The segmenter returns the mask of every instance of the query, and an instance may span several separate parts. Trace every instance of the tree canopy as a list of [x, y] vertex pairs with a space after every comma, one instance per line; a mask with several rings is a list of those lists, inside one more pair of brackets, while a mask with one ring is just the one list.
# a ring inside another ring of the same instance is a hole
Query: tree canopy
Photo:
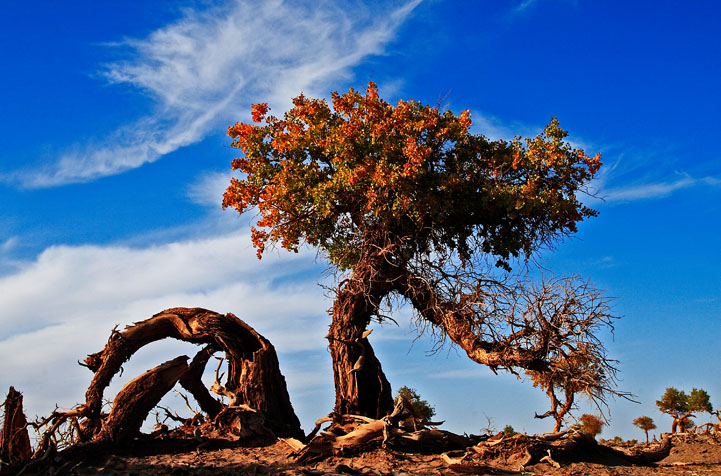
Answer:
[[601, 164], [599, 155], [591, 157], [563, 141], [567, 134], [554, 119], [536, 138], [492, 141], [469, 131], [471, 119], [469, 110], [458, 115], [413, 101], [399, 101], [395, 107], [379, 98], [376, 85], [370, 82], [365, 95], [352, 89], [344, 94], [332, 93], [332, 109], [326, 101], [299, 95], [282, 120], [269, 114], [267, 103], [253, 105], [253, 124], [237, 123], [227, 131], [245, 157], [233, 160], [232, 168], [246, 174], [243, 179], [233, 178], [224, 196], [224, 207], [232, 207], [241, 213], [256, 206], [260, 216], [251, 233], [259, 257], [270, 242], [296, 252], [303, 241], [324, 251], [332, 264], [346, 270], [355, 266], [368, 246], [395, 246], [394, 256], [403, 260], [444, 249], [454, 250], [461, 260], [468, 260], [477, 250], [497, 257], [499, 265], [508, 266], [508, 258], [530, 253], [541, 243], [551, 241], [556, 235], [576, 232], [576, 222], [597, 213], [580, 203], [575, 195], [594, 175]]
[[600, 417], [594, 415], [588, 414], [583, 414], [579, 419], [579, 430], [584, 433], [588, 434], [594, 437], [600, 433], [601, 433], [604, 422]]
[[679, 390], [673, 387], [668, 387], [660, 399], [655, 402], [661, 412], [666, 413], [673, 417], [672, 432], [675, 432], [677, 428], [685, 429], [690, 418], [694, 416], [693, 413], [701, 411], [711, 413], [713, 410], [709, 394], [703, 389], [699, 389], [693, 388], [691, 392], [687, 395], [683, 390]]
[[637, 427], [644, 431], [646, 439], [646, 443], [649, 443], [648, 434], [649, 431], [657, 428], [652, 418], [648, 416], [642, 416], [633, 420], [632, 424]]

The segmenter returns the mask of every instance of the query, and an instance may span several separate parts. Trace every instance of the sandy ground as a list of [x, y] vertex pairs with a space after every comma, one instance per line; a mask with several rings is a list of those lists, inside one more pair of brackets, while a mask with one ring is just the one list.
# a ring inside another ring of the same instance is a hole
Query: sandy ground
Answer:
[[652, 466], [639, 466], [625, 465], [618, 461], [564, 462], [559, 469], [544, 462], [513, 472], [489, 461], [494, 466], [454, 467], [440, 455], [409, 454], [379, 449], [348, 457], [332, 457], [318, 463], [302, 466], [293, 464], [291, 448], [281, 441], [265, 447], [243, 448], [229, 446], [196, 450], [191, 442], [177, 443], [167, 443], [164, 447], [152, 448], [145, 444], [139, 444], [123, 453], [109, 456], [90, 457], [72, 467], [64, 468], [63, 474], [86, 475], [96, 474], [149, 476], [154, 475], [275, 475], [304, 476], [338, 474], [344, 475], [391, 476], [477, 474], [517, 474], [562, 476], [579, 475], [631, 475], [721, 475], [721, 443], [709, 437], [696, 436], [676, 439], [670, 455]]

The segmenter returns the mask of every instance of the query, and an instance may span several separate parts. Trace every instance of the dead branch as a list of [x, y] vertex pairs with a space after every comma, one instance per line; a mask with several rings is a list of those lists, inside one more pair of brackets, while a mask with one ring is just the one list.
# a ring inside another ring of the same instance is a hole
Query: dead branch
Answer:
[[223, 362], [223, 358], [215, 357], [219, 360], [215, 373], [215, 380], [210, 389], [214, 393], [217, 395], [226, 397], [229, 401], [228, 406], [233, 407], [238, 405], [239, 399], [238, 395], [234, 392], [228, 389], [221, 385], [220, 381], [224, 374], [219, 375], [219, 371]]
[[[202, 411], [206, 413], [211, 418], [215, 417], [221, 410], [223, 406], [217, 399], [212, 396], [208, 389], [203, 383], [201, 379], [207, 363], [209, 359], [217, 350], [216, 346], [211, 344], [206, 346], [196, 354], [189, 366], [188, 370], [179, 380], [180, 385], [190, 393], [199, 405]], [[186, 405], [190, 406], [186, 398]]]
[[442, 266], [429, 260], [423, 260], [407, 270], [398, 270], [398, 276], [394, 281], [394, 289], [415, 307], [420, 322], [432, 324], [442, 339], [449, 338], [464, 350], [471, 359], [492, 369], [503, 369], [518, 375], [517, 369], [523, 370], [532, 378], [534, 385], [543, 389], [551, 400], [551, 410], [536, 417], [541, 418], [552, 416], [557, 422], [555, 431], [560, 431], [560, 423], [573, 406], [575, 394], [585, 393], [602, 412], [608, 394], [631, 399], [630, 393], [616, 390], [616, 362], [607, 357], [605, 347], [598, 337], [599, 330], [606, 329], [613, 330], [613, 322], [617, 317], [612, 314], [609, 305], [610, 299], [579, 277], [542, 279], [537, 284], [529, 279], [494, 279], [462, 267]]
[[600, 456], [611, 456], [629, 464], [646, 465], [660, 460], [669, 455], [671, 447], [671, 440], [667, 437], [658, 448], [647, 450], [636, 450], [632, 452], [623, 452], [610, 447], [598, 444], [594, 438], [586, 434], [562, 432], [537, 436], [518, 434], [508, 437], [493, 438], [479, 443], [462, 453], [454, 455], [454, 462], [491, 464], [507, 468], [518, 469], [533, 464], [545, 462], [557, 468], [565, 462], [580, 461], [591, 461]]
[[102, 431], [99, 437], [100, 440], [121, 443], [128, 441], [139, 432], [140, 427], [148, 414], [157, 404], [164, 395], [169, 392], [179, 379], [188, 369], [187, 361], [190, 357], [180, 356], [144, 373], [126, 384], [117, 395], [113, 403], [112, 411], [104, 421]]
[[381, 444], [390, 448], [406, 451], [427, 451], [436, 452], [456, 448], [464, 448], [473, 444], [470, 439], [448, 432], [435, 429], [427, 429], [411, 432], [407, 432], [399, 427], [399, 422], [409, 416], [407, 409], [408, 403], [403, 397], [399, 396], [391, 413], [382, 419], [376, 419], [355, 415], [330, 415], [317, 421], [313, 434], [323, 422], [332, 421], [331, 429], [311, 438], [308, 444], [298, 452], [296, 463], [307, 463], [325, 458], [332, 455], [340, 455], [356, 453]]

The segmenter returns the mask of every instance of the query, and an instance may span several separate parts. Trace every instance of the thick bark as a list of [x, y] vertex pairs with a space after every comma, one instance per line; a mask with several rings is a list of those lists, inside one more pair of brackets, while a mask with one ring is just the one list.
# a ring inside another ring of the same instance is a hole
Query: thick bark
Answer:
[[188, 371], [187, 356], [180, 356], [148, 371], [126, 384], [117, 395], [113, 403], [111, 412], [103, 423], [103, 427], [98, 439], [115, 443], [123, 443], [129, 441], [137, 435], [143, 422], [152, 408], [156, 406], [163, 396], [170, 391], [183, 374]]
[[6, 464], [12, 464], [28, 460], [32, 456], [32, 452], [27, 427], [27, 423], [25, 415], [23, 411], [23, 396], [11, 386], [4, 404], [4, 417], [1, 431], [0, 432], [0, 460]]
[[[211, 345], [212, 349], [202, 350], [191, 365], [191, 372], [201, 372], [214, 348], [225, 352], [229, 368], [226, 387], [240, 397], [238, 403], [248, 405], [262, 412], [270, 428], [279, 436], [299, 437], [303, 435], [299, 421], [292, 408], [285, 381], [280, 371], [277, 357], [273, 345], [243, 321], [229, 313], [224, 315], [201, 308], [172, 308], [155, 315], [151, 318], [128, 327], [123, 332], [113, 331], [104, 349], [87, 357], [84, 364], [96, 373], [86, 393], [84, 415], [87, 419], [86, 432], [95, 435], [100, 429], [100, 409], [104, 390], [125, 361], [146, 344], [169, 337], [198, 344]], [[205, 394], [199, 403], [215, 413], [216, 407], [207, 401]]]
[[387, 379], [369, 341], [363, 335], [382, 298], [391, 289], [385, 280], [382, 284], [375, 283], [370, 275], [373, 271], [368, 267], [355, 272], [352, 278], [339, 288], [332, 310], [332, 321], [328, 336], [334, 376], [335, 392], [336, 396], [334, 410], [336, 414], [351, 414], [367, 416], [373, 418], [381, 418], [392, 410], [393, 404], [390, 384]]

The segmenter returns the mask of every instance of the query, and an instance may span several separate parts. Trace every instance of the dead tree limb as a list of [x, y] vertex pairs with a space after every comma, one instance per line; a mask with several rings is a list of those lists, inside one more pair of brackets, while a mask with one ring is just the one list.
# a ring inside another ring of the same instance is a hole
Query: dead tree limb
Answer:
[[669, 454], [671, 447], [671, 442], [670, 438], [665, 439], [659, 447], [648, 450], [641, 450], [628, 453], [600, 444], [592, 437], [583, 433], [571, 433], [564, 432], [548, 435], [535, 436], [522, 434], [510, 436], [499, 435], [477, 444], [464, 454], [458, 461], [467, 462], [478, 462], [503, 466], [516, 470], [525, 466], [545, 462], [554, 466], [565, 462], [582, 461], [592, 461], [600, 457], [611, 457], [618, 461], [624, 461], [628, 464], [645, 465], [661, 460]]
[[218, 349], [212, 344], [205, 347], [197, 353], [190, 364], [187, 372], [181, 376], [179, 382], [181, 386], [191, 393], [203, 412], [205, 412], [210, 418], [214, 418], [221, 410], [223, 406], [217, 399], [213, 397], [201, 380], [204, 370], [209, 359]]
[[334, 421], [329, 430], [314, 436], [306, 446], [298, 452], [296, 463], [307, 463], [320, 460], [332, 455], [340, 455], [356, 453], [372, 447], [383, 445], [400, 450], [414, 452], [427, 451], [436, 452], [469, 447], [472, 443], [471, 439], [433, 428], [411, 432], [407, 432], [399, 427], [399, 422], [408, 417], [408, 401], [402, 396], [398, 396], [392, 413], [381, 419], [376, 419], [355, 415], [330, 415], [317, 421], [314, 432], [317, 432], [323, 422]]
[[188, 369], [187, 356], [180, 356], [148, 371], [126, 384], [117, 395], [113, 403], [112, 411], [104, 421], [100, 440], [110, 441], [114, 443], [123, 443], [128, 441], [138, 434], [140, 427], [150, 411], [154, 408], [163, 396], [170, 391], [179, 379]]

